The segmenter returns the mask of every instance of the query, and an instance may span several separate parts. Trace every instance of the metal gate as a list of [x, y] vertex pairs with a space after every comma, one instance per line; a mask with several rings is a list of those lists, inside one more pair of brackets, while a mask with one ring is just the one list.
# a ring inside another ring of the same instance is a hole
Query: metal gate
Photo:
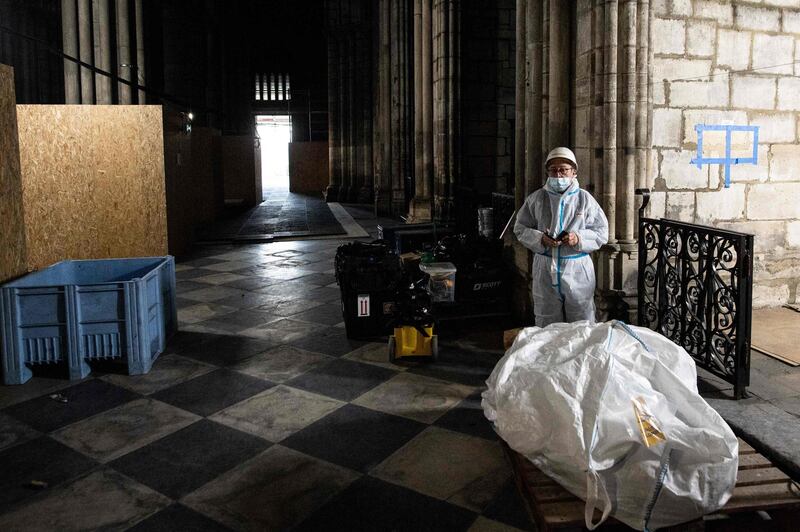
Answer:
[[649, 190], [636, 190], [644, 199], [639, 218], [638, 323], [660, 333], [685, 348], [699, 366], [733, 384], [735, 397], [742, 398], [749, 383], [752, 300], [753, 235], [671, 220], [644, 218], [642, 214], [649, 198]]

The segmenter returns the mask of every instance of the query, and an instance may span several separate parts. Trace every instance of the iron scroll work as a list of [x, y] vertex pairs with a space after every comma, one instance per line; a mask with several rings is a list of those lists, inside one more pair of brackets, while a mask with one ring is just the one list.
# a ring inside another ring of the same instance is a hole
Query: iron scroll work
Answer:
[[660, 333], [686, 349], [700, 367], [733, 384], [735, 398], [742, 398], [749, 383], [752, 300], [753, 235], [672, 220], [644, 218], [642, 214], [649, 191], [638, 191], [645, 199], [639, 219], [638, 323]]

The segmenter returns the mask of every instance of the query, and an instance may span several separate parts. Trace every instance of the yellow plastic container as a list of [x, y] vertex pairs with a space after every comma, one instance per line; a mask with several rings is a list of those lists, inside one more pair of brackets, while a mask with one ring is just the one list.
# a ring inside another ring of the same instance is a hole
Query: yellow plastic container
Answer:
[[433, 326], [423, 328], [426, 334], [422, 334], [415, 326], [402, 326], [394, 328], [394, 335], [389, 338], [389, 354], [392, 361], [405, 357], [430, 357], [434, 359], [438, 356], [438, 337], [433, 334]]

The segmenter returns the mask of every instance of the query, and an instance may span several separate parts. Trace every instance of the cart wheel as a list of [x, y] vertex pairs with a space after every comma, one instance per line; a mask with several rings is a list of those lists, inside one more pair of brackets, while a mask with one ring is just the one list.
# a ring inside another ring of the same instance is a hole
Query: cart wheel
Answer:
[[434, 362], [438, 361], [438, 356], [439, 352], [438, 347], [438, 336], [436, 335], [435, 334], [431, 340], [431, 355], [432, 359]]
[[388, 341], [389, 363], [395, 363], [396, 359], [396, 341], [394, 336], [390, 336]]

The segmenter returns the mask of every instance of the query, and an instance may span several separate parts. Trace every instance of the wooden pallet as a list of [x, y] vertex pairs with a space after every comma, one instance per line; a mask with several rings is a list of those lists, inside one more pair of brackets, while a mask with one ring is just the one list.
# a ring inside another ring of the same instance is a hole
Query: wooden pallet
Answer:
[[[748, 444], [739, 439], [739, 465], [737, 481], [732, 497], [723, 508], [701, 520], [670, 528], [670, 530], [704, 530], [705, 523], [734, 514], [749, 512], [767, 511], [772, 519], [769, 530], [784, 530], [796, 532], [800, 530], [800, 491], [797, 484]], [[540, 532], [565, 528], [584, 528], [584, 502], [566, 490], [540, 470], [523, 456], [509, 448], [503, 441], [503, 447], [511, 464], [519, 491], [526, 504], [529, 514]], [[618, 528], [631, 529], [610, 517], [601, 528]], [[741, 530], [753, 530], [752, 522], [748, 522]], [[595, 520], [600, 519], [600, 513], [595, 511]], [[726, 527], [727, 531], [737, 528]], [[729, 522], [735, 524], [735, 518]]]

